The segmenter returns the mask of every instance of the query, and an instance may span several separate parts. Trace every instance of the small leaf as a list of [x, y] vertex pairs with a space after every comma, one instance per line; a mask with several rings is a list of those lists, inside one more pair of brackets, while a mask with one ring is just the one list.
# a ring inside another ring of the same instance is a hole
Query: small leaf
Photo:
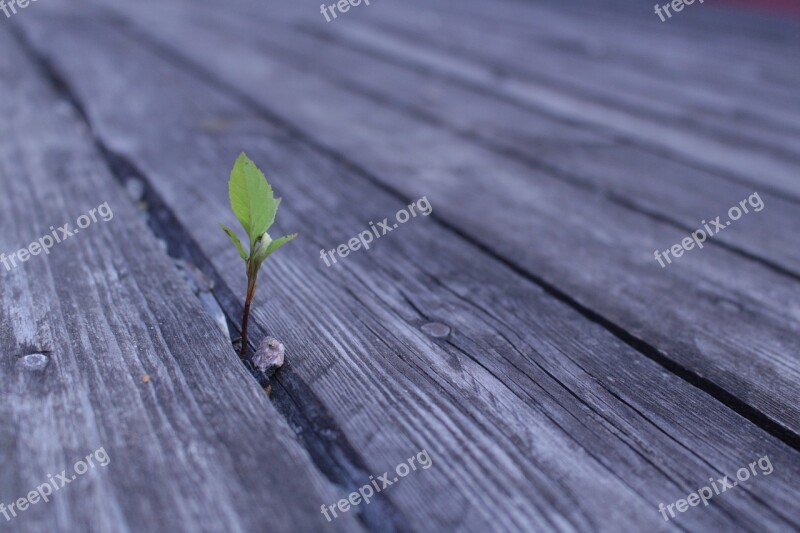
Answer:
[[256, 255], [256, 260], [259, 265], [268, 257], [278, 249], [298, 236], [297, 233], [282, 237], [278, 239], [272, 240], [266, 248], [260, 248]]
[[222, 229], [228, 236], [236, 247], [241, 257], [244, 261], [248, 261], [248, 255], [243, 246], [240, 240], [236, 234], [229, 228], [223, 224], [219, 224]]
[[296, 233], [279, 238], [272, 241], [268, 247], [268, 252], [267, 250], [268, 255], [272, 254], [275, 251], [281, 247], [285, 244], [295, 239], [299, 235]]
[[243, 152], [237, 159], [230, 176], [229, 191], [231, 206], [234, 212], [248, 236], [252, 250], [255, 246], [257, 239], [267, 231], [274, 221], [279, 201], [274, 198], [274, 193], [265, 176], [252, 161]]

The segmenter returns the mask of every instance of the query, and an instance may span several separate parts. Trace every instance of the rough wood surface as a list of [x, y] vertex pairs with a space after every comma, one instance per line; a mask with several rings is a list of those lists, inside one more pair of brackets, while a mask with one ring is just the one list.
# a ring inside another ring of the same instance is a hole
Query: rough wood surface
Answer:
[[[83, 123], [3, 28], [0, 32], [0, 88], [0, 130], [4, 139], [0, 152], [0, 226], [0, 250], [13, 252], [49, 233], [48, 227], [71, 221], [107, 201], [114, 218], [97, 223], [12, 270], [0, 269], [0, 379], [2, 386], [0, 409], [0, 500], [8, 513], [0, 521], [3, 531], [174, 531], [191, 529], [208, 531], [315, 530], [324, 524], [318, 505], [339, 495], [319, 472], [282, 418], [242, 366], [229, 343], [184, 284], [94, 147]], [[63, 470], [72, 473], [73, 464], [102, 447], [111, 462], [86, 473], [54, 493], [49, 503], [39, 501], [14, 517], [7, 507]], [[351, 530], [360, 528], [350, 516], [329, 527]]]
[[[580, 52], [574, 58], [550, 25], [565, 23], [573, 39], [588, 31], [587, 10], [504, 0], [485, 18], [477, 1], [373, 5], [329, 26], [308, 2], [262, 6], [234, 0], [223, 10], [212, 2], [47, 1], [19, 22], [15, 40], [0, 30], [0, 47], [12, 53], [0, 63], [0, 88], [13, 90], [0, 115], [9, 142], [0, 149], [3, 228], [17, 241], [42, 219], [19, 208], [30, 196], [70, 219], [73, 207], [98, 194], [118, 199], [118, 226], [91, 228], [107, 250], [72, 241], [75, 254], [50, 255], [37, 271], [15, 271], [14, 283], [0, 287], [1, 310], [14, 319], [0, 333], [9, 354], [29, 339], [23, 320], [63, 332], [52, 340], [71, 347], [69, 364], [59, 361], [60, 397], [48, 389], [48, 410], [86, 419], [66, 430], [53, 413], [47, 426], [27, 421], [40, 406], [14, 390], [0, 412], [15, 424], [0, 429], [0, 440], [12, 450], [1, 478], [3, 502], [21, 495], [43, 469], [69, 466], [72, 449], [100, 434], [113, 461], [83, 493], [77, 486], [47, 516], [30, 514], [13, 529], [319, 531], [327, 528], [430, 531], [800, 530], [800, 463], [798, 253], [790, 233], [799, 226], [794, 185], [782, 171], [792, 166], [794, 114], [778, 112], [796, 96], [768, 52], [787, 48], [794, 38], [783, 26], [770, 41], [753, 29], [731, 37], [737, 19], [722, 20], [705, 49], [715, 59], [737, 45], [749, 62], [763, 56], [771, 102], [748, 113], [725, 114], [754, 84], [737, 70], [726, 74], [737, 89], [714, 101], [707, 79], [680, 94], [705, 110], [695, 116], [680, 107], [625, 99], [621, 133], [599, 125], [615, 107], [593, 98], [623, 79], [643, 89], [671, 78], [658, 67], [638, 73], [636, 51], [609, 47], [619, 79], [594, 80], [576, 97], [567, 89], [577, 68], [593, 67]], [[287, 365], [275, 378], [272, 406], [238, 361], [228, 342], [178, 279], [172, 264], [149, 231], [164, 241], [169, 253], [198, 268], [214, 282], [214, 298], [234, 324], [242, 311], [243, 265], [216, 223], [238, 226], [228, 208], [226, 178], [234, 158], [243, 149], [264, 168], [283, 200], [277, 229], [302, 236], [267, 263], [253, 312], [253, 344], [269, 333], [286, 344]], [[748, 194], [763, 183], [766, 210], [663, 272], [651, 253], [681, 240], [699, 219], [721, 213]], [[721, 476], [730, 475], [767, 453], [775, 469], [667, 525], [657, 510]], [[319, 511], [423, 449], [434, 465], [400, 480], [373, 502], [328, 525]], [[327, 269], [319, 256], [425, 194], [434, 209]], [[754, 167], [762, 157], [774, 165], [764, 177], [740, 176], [699, 148], [685, 150], [687, 135], [723, 151], [722, 131], [778, 148], [778, 157], [747, 149], [740, 157]], [[530, 92], [530, 68], [521, 52], [501, 58], [502, 47], [516, 41], [552, 62], [566, 62], [552, 93]], [[116, 182], [144, 184], [149, 227], [138, 220]], [[41, 394], [50, 385], [8, 366], [12, 380]], [[589, 111], [565, 113], [560, 87]], [[429, 26], [431, 17], [450, 15], [458, 27]], [[596, 34], [602, 42], [615, 42], [619, 24]], [[135, 375], [149, 364], [157, 368], [146, 386]], [[473, 52], [474, 35], [489, 31], [486, 48]], [[76, 261], [85, 273], [85, 283], [71, 283]], [[646, 33], [631, 16], [629, 38]], [[34, 178], [30, 184], [9, 179], [21, 172]], [[698, 74], [709, 64], [698, 58], [691, 67]], [[60, 320], [50, 320], [49, 308], [62, 308]], [[524, 37], [528, 21], [538, 38]]]
[[[657, 503], [675, 500], [712, 474], [732, 472], [767, 452], [777, 465], [773, 475], [683, 522], [687, 528], [795, 528], [796, 490], [791, 481], [798, 471], [797, 451], [627, 345], [560, 295], [496, 258], [438, 213], [439, 205], [452, 212], [441, 190], [431, 197], [434, 216], [413, 221], [376, 244], [375, 249], [327, 270], [319, 259], [319, 248], [331, 248], [415, 198], [398, 183], [390, 184], [349, 163], [354, 153], [331, 151], [287, 122], [247, 91], [233, 92], [183, 57], [200, 28], [164, 16], [169, 10], [154, 11], [162, 22], [151, 27], [158, 40], [135, 27], [146, 3], [118, 18], [99, 13], [100, 22], [75, 21], [69, 6], [53, 1], [46, 17], [24, 22], [26, 39], [84, 112], [95, 136], [126, 172], [141, 176], [175, 217], [183, 235], [168, 235], [171, 245], [181, 245], [217, 283], [216, 294], [231, 317], [238, 315], [244, 286], [239, 263], [215, 222], [230, 222], [223, 190], [232, 155], [244, 148], [268, 169], [285, 200], [279, 229], [305, 234], [266, 270], [266, 289], [253, 314], [257, 332], [278, 335], [288, 346], [289, 367], [281, 371], [275, 398], [324, 472], [346, 487], [393, 466], [423, 446], [430, 451], [434, 467], [391, 488], [383, 507], [367, 508], [366, 524], [375, 529], [616, 529], [621, 522], [646, 529], [663, 529]], [[196, 53], [219, 69], [223, 58], [210, 52], [220, 45], [259, 72], [282, 76], [281, 64], [264, 55], [256, 68], [256, 46], [247, 39], [239, 46], [221, 25], [219, 33], [206, 36]], [[186, 4], [179, 12], [208, 31], [210, 13]], [[413, 126], [431, 142], [444, 137], [457, 148], [459, 141], [436, 130]], [[425, 333], [430, 323], [445, 323], [452, 332], [440, 339]], [[401, 160], [383, 160], [385, 180], [397, 180], [397, 167]], [[389, 112], [363, 104], [381, 125]], [[237, 72], [240, 83], [275, 91]], [[487, 151], [475, 149], [492, 163], [511, 165]], [[351, 95], [334, 93], [335, 101], [353, 102]], [[315, 80], [295, 73], [300, 84]], [[416, 124], [400, 116], [400, 126]], [[193, 209], [178, 209], [189, 200]]]
[[[251, 35], [229, 27], [194, 6], [175, 11], [182, 16], [148, 10], [135, 16], [147, 21], [136, 34], [144, 38], [157, 31], [159, 40], [169, 42], [219, 87], [298, 127], [309, 138], [366, 171], [375, 182], [412, 198], [426, 194], [437, 207], [435, 217], [481, 244], [486, 249], [535, 280], [541, 281], [636, 347], [704, 388], [742, 413], [797, 445], [800, 428], [800, 370], [799, 309], [800, 289], [796, 278], [712, 241], [699, 253], [689, 253], [665, 270], [658, 267], [652, 251], [669, 247], [687, 237], [687, 230], [635, 210], [620, 209], [619, 204], [537, 168], [510, 159], [413, 116], [336, 85], [286, 57], [254, 43]], [[776, 228], [768, 209], [737, 222]], [[190, 37], [203, 31], [201, 43]], [[358, 124], [359, 128], [343, 128], [341, 124]]]
[[[437, 31], [424, 31], [436, 17], [425, 17], [423, 2], [414, 10], [391, 9], [380, 25], [380, 33], [400, 37], [403, 43], [433, 47], [448, 57], [457, 58], [503, 79], [498, 86], [502, 93], [507, 85], [511, 95], [534, 104], [542, 104], [558, 114], [614, 131], [630, 142], [660, 148], [676, 158], [703, 165], [720, 172], [797, 196], [796, 170], [800, 161], [797, 155], [799, 114], [796, 93], [788, 100], [772, 94], [773, 85], [768, 77], [772, 71], [797, 70], [798, 59], [780, 53], [780, 48], [760, 51], [757, 61], [742, 64], [740, 50], [745, 56], [751, 42], [740, 42], [724, 57], [704, 47], [704, 40], [680, 38], [659, 27], [631, 33], [624, 24], [601, 15], [602, 24], [595, 24], [590, 17], [574, 17], [516, 3], [503, 15], [517, 19], [518, 24], [501, 23], [481, 13], [476, 17], [477, 2], [469, 1], [474, 15], [460, 19], [457, 12], [452, 23], [443, 26]], [[589, 34], [587, 25], [609, 27], [604, 37], [602, 28], [595, 37], [602, 43], [591, 59], [583, 59], [523, 38], [540, 25], [549, 26], [551, 35], [576, 18], [583, 21], [583, 34]], [[692, 54], [720, 58], [716, 67], [706, 67], [706, 71], [725, 76], [726, 71], [749, 68], [758, 88], [737, 82], [733, 88], [721, 87], [719, 78], [712, 85], [695, 82], [688, 71], [678, 74], [661, 71], [657, 66], [663, 58], [683, 58]], [[641, 71], [628, 59], [618, 65], [611, 61], [597, 61], [606, 51], [601, 48], [608, 42], [635, 49], [634, 42], [647, 42], [653, 69]], [[539, 24], [520, 24], [536, 18]]]
[[[602, 193], [625, 208], [632, 208], [671, 223], [687, 232], [693, 231], [712, 213], [722, 213], [754, 192], [753, 186], [731, 182], [725, 178], [618, 141], [612, 136], [513, 105], [495, 94], [472, 90], [435, 71], [420, 68], [403, 61], [399, 54], [383, 53], [372, 46], [361, 46], [344, 32], [329, 31], [309, 26], [296, 30], [258, 18], [255, 12], [242, 23], [242, 17], [217, 17], [216, 25], [226, 25], [259, 45], [259, 50], [273, 50], [276, 55], [289, 58], [309, 71], [319, 74], [339, 86], [444, 127], [536, 168], [542, 169], [578, 186]], [[796, 203], [776, 195], [767, 195], [772, 224], [742, 223], [735, 233], [720, 233], [716, 241], [759, 259], [778, 270], [800, 276], [800, 249], [792, 245], [800, 228]], [[773, 231], [779, 226], [786, 231]]]

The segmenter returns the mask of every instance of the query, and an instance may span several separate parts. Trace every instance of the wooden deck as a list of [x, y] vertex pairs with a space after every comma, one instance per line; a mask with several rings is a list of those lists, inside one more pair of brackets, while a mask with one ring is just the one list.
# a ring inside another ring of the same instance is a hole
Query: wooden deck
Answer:
[[[0, 500], [6, 507], [101, 446], [111, 458], [43, 501], [0, 520], [0, 531], [739, 531], [800, 531], [800, 64], [800, 19], [695, 4], [662, 24], [648, 3], [497, 0], [371, 0], [327, 23], [316, 1], [41, 0], [8, 19], [0, 15], [0, 252], [12, 253], [107, 201], [114, 219], [99, 222], [13, 269], [0, 268], [0, 454]], [[245, 294], [245, 271], [218, 223], [238, 226], [227, 201], [227, 175], [241, 150], [260, 164], [283, 200], [277, 225], [302, 236], [267, 262], [253, 311], [251, 341], [273, 334], [287, 346], [287, 363], [273, 379], [269, 397], [232, 349]], [[319, 256], [424, 195], [434, 209], [328, 268]], [[757, 192], [764, 210], [747, 214], [663, 269], [653, 257]], [[329, 522], [321, 511], [424, 450], [433, 462]], [[766, 456], [774, 467], [665, 522], [659, 509]], [[201, 293], [186, 278], [192, 269], [210, 282]], [[227, 317], [230, 337], [218, 326]]]

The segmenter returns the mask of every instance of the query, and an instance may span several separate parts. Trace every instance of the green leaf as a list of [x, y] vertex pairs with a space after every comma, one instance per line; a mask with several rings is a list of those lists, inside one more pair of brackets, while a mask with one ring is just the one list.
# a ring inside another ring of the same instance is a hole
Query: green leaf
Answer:
[[269, 245], [267, 251], [267, 255], [270, 255], [285, 244], [295, 239], [299, 234], [295, 233], [273, 240]]
[[265, 247], [259, 248], [256, 254], [255, 259], [259, 265], [268, 257], [278, 249], [298, 236], [299, 235], [295, 233], [273, 240]]
[[238, 158], [232, 170], [229, 183], [229, 193], [232, 210], [248, 235], [252, 252], [255, 247], [256, 241], [264, 234], [274, 221], [278, 206], [280, 201], [275, 199], [273, 191], [262, 172], [243, 152]]
[[236, 247], [241, 257], [244, 261], [248, 261], [248, 255], [243, 246], [240, 240], [236, 234], [229, 228], [223, 224], [219, 224], [222, 229], [228, 236]]

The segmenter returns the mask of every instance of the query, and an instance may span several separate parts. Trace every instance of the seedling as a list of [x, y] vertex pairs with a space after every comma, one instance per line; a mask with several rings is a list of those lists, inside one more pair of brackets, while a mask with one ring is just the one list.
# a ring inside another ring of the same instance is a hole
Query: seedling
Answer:
[[297, 237], [296, 233], [273, 240], [267, 232], [274, 222], [281, 199], [275, 198], [272, 188], [261, 171], [243, 152], [237, 159], [231, 173], [229, 184], [229, 193], [232, 210], [244, 229], [249, 241], [249, 255], [235, 232], [223, 224], [219, 224], [231, 240], [246, 265], [247, 279], [247, 289], [241, 331], [241, 344], [240, 357], [244, 360], [247, 356], [248, 343], [247, 336], [250, 307], [255, 293], [258, 274], [263, 262], [280, 247]]

